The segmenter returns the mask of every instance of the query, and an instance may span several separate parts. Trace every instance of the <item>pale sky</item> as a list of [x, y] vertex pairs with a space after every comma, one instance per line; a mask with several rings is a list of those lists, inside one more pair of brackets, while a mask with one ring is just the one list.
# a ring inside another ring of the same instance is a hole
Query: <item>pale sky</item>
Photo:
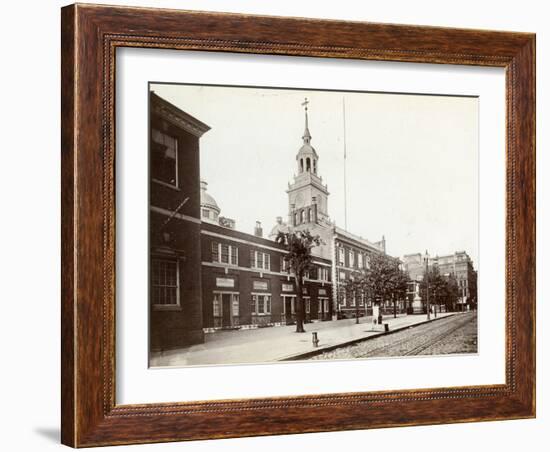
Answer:
[[343, 98], [346, 106], [347, 231], [376, 242], [384, 235], [388, 253], [394, 256], [427, 251], [434, 256], [465, 250], [478, 268], [478, 146], [478, 98], [465, 97], [340, 92], [253, 88], [151, 84], [151, 90], [212, 128], [200, 139], [201, 179], [208, 181], [208, 191], [218, 202], [222, 215], [236, 220], [238, 230], [251, 233], [257, 220], [261, 221], [266, 237], [278, 216], [288, 217], [287, 185], [297, 171], [295, 157], [301, 145], [304, 128], [304, 110], [301, 104], [306, 96], [309, 101], [309, 127], [312, 137], [311, 144], [319, 155], [318, 173], [330, 191], [328, 202], [329, 216], [344, 228], [344, 157]]

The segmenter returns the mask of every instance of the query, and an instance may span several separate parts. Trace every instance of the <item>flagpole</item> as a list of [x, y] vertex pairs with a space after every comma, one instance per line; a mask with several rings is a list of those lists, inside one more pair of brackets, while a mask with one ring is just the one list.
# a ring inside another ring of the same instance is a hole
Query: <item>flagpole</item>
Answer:
[[163, 229], [177, 214], [182, 207], [188, 202], [190, 198], [186, 197], [177, 207], [171, 214], [163, 223], [160, 227], [159, 231]]
[[346, 145], [346, 118], [345, 103], [345, 99], [343, 96], [342, 100], [343, 114], [343, 128], [344, 158], [344, 221], [345, 228], [347, 231], [347, 185], [346, 162], [347, 158]]

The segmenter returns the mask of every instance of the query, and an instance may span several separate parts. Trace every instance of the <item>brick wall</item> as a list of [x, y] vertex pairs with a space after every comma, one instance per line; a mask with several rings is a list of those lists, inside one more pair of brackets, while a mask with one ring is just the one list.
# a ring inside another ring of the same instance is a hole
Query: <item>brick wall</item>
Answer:
[[[274, 324], [285, 322], [287, 317], [284, 313], [283, 302], [283, 296], [296, 295], [294, 281], [286, 272], [282, 272], [281, 263], [281, 258], [284, 254], [283, 247], [270, 240], [219, 226], [203, 223], [201, 236], [202, 270], [203, 315], [205, 328], [215, 328], [220, 326], [220, 321], [214, 317], [214, 293], [239, 293], [239, 315], [238, 324], [233, 326]], [[326, 295], [320, 295], [329, 299], [329, 310], [331, 303], [331, 295], [330, 284], [313, 281], [306, 281], [305, 286], [307, 293], [302, 296], [309, 296], [311, 301], [309, 319], [318, 319], [318, 307], [319, 289], [326, 290]], [[238, 248], [238, 263], [232, 265], [213, 262], [212, 243], [230, 245]], [[252, 294], [271, 294], [271, 313], [263, 315], [254, 315], [251, 308]], [[270, 270], [252, 268], [250, 250], [270, 255]], [[294, 285], [291, 291], [283, 290], [283, 285]]]
[[[150, 168], [149, 194], [150, 198], [149, 225], [149, 244], [150, 250], [149, 271], [150, 347], [151, 351], [180, 347], [204, 341], [202, 310], [200, 225], [200, 170], [199, 137], [210, 128], [152, 93], [151, 102], [150, 132], [154, 129], [177, 139], [177, 169], [178, 177], [177, 186], [160, 183], [154, 179], [156, 168]], [[177, 264], [179, 280], [179, 305], [154, 305], [152, 298], [153, 284], [151, 268], [154, 259]], [[150, 150], [154, 143], [150, 140]], [[177, 210], [176, 215], [170, 215]]]

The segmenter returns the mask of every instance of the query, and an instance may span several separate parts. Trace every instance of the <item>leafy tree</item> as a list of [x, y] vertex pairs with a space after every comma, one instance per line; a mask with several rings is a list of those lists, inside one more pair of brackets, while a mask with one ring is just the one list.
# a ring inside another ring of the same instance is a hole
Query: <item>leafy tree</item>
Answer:
[[284, 256], [289, 271], [294, 277], [295, 281], [297, 298], [296, 309], [296, 332], [302, 333], [305, 332], [304, 327], [305, 309], [302, 294], [303, 281], [305, 273], [312, 268], [312, 256], [311, 252], [312, 248], [321, 245], [322, 242], [319, 236], [314, 236], [307, 230], [300, 230], [302, 231], [279, 232], [276, 241], [286, 247], [287, 252]]
[[349, 278], [345, 280], [344, 286], [344, 290], [347, 299], [353, 299], [355, 307], [355, 313], [356, 323], [359, 323], [359, 299], [364, 299], [365, 291], [366, 293], [365, 274], [359, 271], [355, 271], [350, 274]]
[[392, 296], [393, 310], [394, 318], [397, 317], [396, 306], [398, 300], [406, 300], [409, 279], [409, 275], [404, 271], [397, 267], [393, 274], [391, 281], [392, 287]]
[[458, 285], [454, 275], [446, 276], [441, 275], [437, 266], [431, 266], [424, 274], [423, 280], [420, 285], [421, 296], [423, 300], [428, 300], [429, 295], [430, 304], [444, 304], [447, 310], [453, 310], [458, 294]]
[[428, 319], [431, 313], [430, 308], [430, 304], [434, 303], [434, 298], [436, 295], [436, 288], [439, 289], [441, 285], [440, 283], [441, 277], [438, 266], [432, 266], [426, 268], [423, 274], [423, 278], [420, 284], [420, 295], [426, 306]]
[[[374, 303], [379, 304], [386, 300], [391, 300], [394, 304], [394, 313], [396, 316], [395, 308], [397, 299], [406, 293], [408, 279], [405, 273], [399, 269], [398, 261], [383, 254], [375, 254], [371, 256], [369, 267], [364, 272], [364, 282], [367, 291], [373, 298]], [[381, 314], [378, 319], [381, 320]]]
[[442, 302], [445, 306], [447, 311], [455, 310], [455, 304], [458, 298], [459, 290], [458, 283], [455, 276], [452, 273], [446, 280], [446, 285], [444, 290], [442, 294]]

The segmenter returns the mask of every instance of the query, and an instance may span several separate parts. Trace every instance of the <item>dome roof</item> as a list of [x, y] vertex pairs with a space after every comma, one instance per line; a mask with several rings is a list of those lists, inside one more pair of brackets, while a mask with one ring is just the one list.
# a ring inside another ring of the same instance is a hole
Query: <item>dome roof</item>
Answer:
[[277, 222], [273, 228], [271, 230], [268, 237], [274, 241], [277, 237], [279, 232], [287, 233], [291, 231], [288, 225], [282, 221], [282, 217], [277, 217]]
[[218, 205], [215, 199], [206, 191], [208, 183], [204, 181], [201, 181], [201, 198], [200, 196], [201, 207], [208, 208], [217, 211], [219, 214], [221, 210]]
[[301, 155], [307, 154], [315, 156], [317, 159], [318, 157], [318, 155], [313, 147], [308, 143], [304, 143], [301, 147], [297, 155], [297, 159]]

